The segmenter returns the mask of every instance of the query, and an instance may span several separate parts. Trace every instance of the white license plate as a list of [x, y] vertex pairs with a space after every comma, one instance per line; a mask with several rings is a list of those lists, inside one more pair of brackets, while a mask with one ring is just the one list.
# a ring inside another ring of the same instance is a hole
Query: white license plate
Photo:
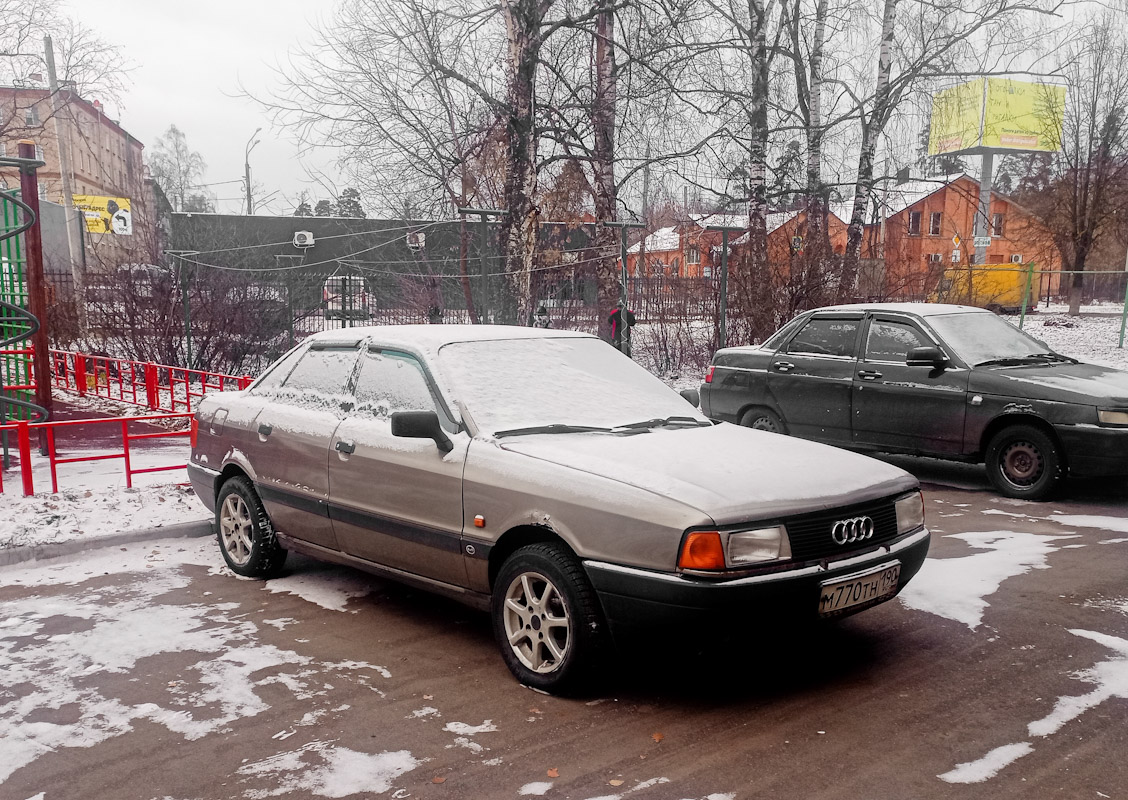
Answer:
[[832, 582], [822, 583], [819, 608], [820, 615], [831, 615], [854, 606], [864, 604], [890, 596], [897, 591], [900, 568], [900, 562], [895, 562], [865, 572], [853, 574]]

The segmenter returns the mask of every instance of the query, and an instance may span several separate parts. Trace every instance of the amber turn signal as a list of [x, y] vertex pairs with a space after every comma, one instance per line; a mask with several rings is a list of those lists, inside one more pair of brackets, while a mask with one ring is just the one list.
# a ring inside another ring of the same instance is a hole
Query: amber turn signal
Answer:
[[696, 531], [688, 534], [684, 541], [678, 564], [679, 568], [686, 569], [701, 569], [716, 570], [725, 568], [725, 556], [719, 532], [713, 531]]
[[480, 528], [484, 528], [486, 523], [484, 516], [479, 514], [474, 517], [473, 522], [475, 527]]

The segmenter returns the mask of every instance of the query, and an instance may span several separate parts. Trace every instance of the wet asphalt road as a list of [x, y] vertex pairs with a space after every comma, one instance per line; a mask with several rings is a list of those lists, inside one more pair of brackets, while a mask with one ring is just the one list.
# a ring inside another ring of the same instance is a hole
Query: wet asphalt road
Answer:
[[269, 585], [235, 578], [225, 570], [212, 540], [164, 541], [0, 570], [0, 682], [0, 797], [4, 800], [314, 797], [477, 798], [801, 798], [1120, 798], [1128, 796], [1128, 534], [1123, 484], [1071, 487], [1075, 499], [1037, 505], [991, 495], [976, 470], [902, 461], [924, 479], [933, 546], [920, 591], [829, 627], [764, 636], [750, 626], [741, 644], [699, 652], [670, 631], [664, 641], [639, 642], [622, 655], [603, 692], [575, 700], [544, 696], [515, 684], [497, 654], [486, 617], [452, 603], [350, 571], [294, 558], [289, 576]]

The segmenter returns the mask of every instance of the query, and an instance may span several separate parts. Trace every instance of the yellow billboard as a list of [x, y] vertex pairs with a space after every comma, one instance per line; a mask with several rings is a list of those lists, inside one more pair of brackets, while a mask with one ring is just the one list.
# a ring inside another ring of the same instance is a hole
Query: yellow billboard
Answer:
[[126, 198], [85, 195], [73, 195], [73, 205], [83, 213], [87, 232], [92, 233], [124, 235], [132, 235], [131, 200]]
[[981, 78], [937, 92], [934, 96], [929, 139], [929, 155], [935, 155], [961, 151], [978, 146], [981, 132], [984, 79]]
[[966, 152], [979, 152], [983, 150], [1056, 151], [1060, 146], [1065, 100], [1065, 87], [1001, 78], [981, 78], [937, 92], [934, 96], [929, 141], [929, 155]]

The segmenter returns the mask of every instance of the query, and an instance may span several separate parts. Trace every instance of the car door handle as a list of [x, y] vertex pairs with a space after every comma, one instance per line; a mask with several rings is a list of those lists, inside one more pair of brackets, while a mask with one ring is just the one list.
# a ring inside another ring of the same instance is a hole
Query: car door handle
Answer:
[[858, 371], [858, 376], [864, 380], [871, 381], [882, 377], [882, 372], [867, 370]]
[[337, 451], [346, 454], [352, 454], [355, 450], [355, 444], [353, 441], [339, 440], [333, 445]]
[[260, 424], [258, 427], [258, 433], [263, 436], [270, 436], [273, 430], [272, 426], [267, 424]]
[[776, 370], [782, 372], [786, 372], [794, 368], [794, 364], [790, 362], [780, 361], [782, 362], [776, 362], [773, 366]]

